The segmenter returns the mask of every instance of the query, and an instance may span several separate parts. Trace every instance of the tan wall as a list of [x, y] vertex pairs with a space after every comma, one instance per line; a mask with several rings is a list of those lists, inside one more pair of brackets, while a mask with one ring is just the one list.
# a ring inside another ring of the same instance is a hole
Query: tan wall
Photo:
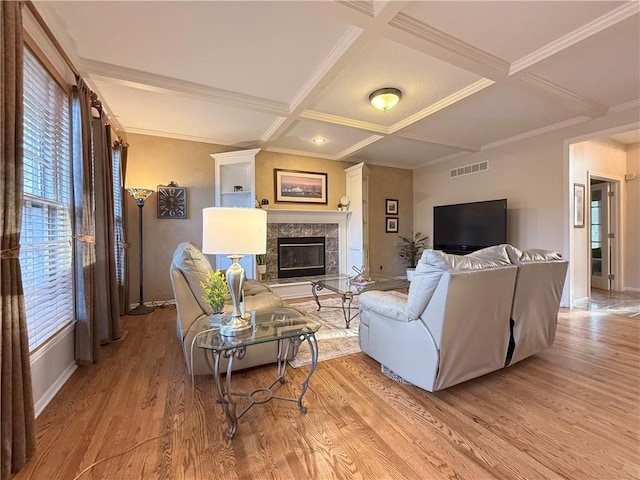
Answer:
[[626, 209], [627, 213], [626, 222], [626, 230], [625, 249], [627, 265], [625, 272], [625, 280], [624, 285], [627, 290], [640, 291], [640, 143], [627, 146], [627, 173], [635, 173], [637, 178], [625, 182], [626, 188]]
[[[405, 266], [399, 256], [399, 235], [410, 235], [413, 230], [413, 171], [403, 169], [370, 165], [369, 190], [369, 223], [370, 245], [369, 260], [371, 273], [381, 273], [387, 275], [396, 276], [405, 274]], [[399, 233], [385, 233], [386, 223], [386, 199], [398, 199], [398, 220]]]
[[[211, 144], [134, 134], [126, 136], [129, 144], [129, 157], [125, 183], [127, 187], [142, 187], [157, 190], [157, 185], [167, 185], [171, 180], [187, 189], [187, 220], [157, 219], [157, 195], [152, 195], [143, 209], [144, 261], [144, 301], [165, 301], [173, 298], [168, 271], [174, 249], [180, 242], [189, 241], [201, 246], [202, 225], [201, 210], [214, 204], [214, 160], [209, 154], [238, 149]], [[258, 199], [268, 198], [272, 209], [302, 209], [335, 210], [340, 197], [346, 193], [345, 169], [354, 164], [308, 157], [260, 151], [256, 157], [256, 193]], [[384, 198], [398, 198], [400, 207], [399, 224], [401, 233], [411, 231], [412, 210], [411, 171], [384, 167], [371, 167], [371, 233], [370, 237], [372, 265], [388, 274], [402, 274], [402, 266], [397, 255], [397, 234], [384, 234]], [[274, 168], [328, 173], [328, 205], [312, 205], [289, 203], [274, 203]], [[138, 254], [138, 209], [132, 197], [127, 196], [127, 204], [130, 263], [129, 277], [131, 302], [136, 303], [139, 299]]]

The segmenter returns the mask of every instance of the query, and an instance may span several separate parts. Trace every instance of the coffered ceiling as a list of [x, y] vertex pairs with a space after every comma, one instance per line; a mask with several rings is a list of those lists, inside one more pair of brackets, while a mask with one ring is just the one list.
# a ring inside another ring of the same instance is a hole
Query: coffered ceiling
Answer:
[[[339, 1], [137, 2], [115, 1], [33, 2], [90, 87], [97, 93], [120, 131], [201, 141], [245, 148], [259, 147], [271, 151], [413, 168], [580, 122], [615, 111], [640, 108], [640, 3], [636, 1], [448, 1]], [[404, 93], [399, 105], [384, 113], [368, 104], [369, 93], [381, 87], [397, 87]], [[310, 141], [319, 135], [327, 142], [319, 146]]]

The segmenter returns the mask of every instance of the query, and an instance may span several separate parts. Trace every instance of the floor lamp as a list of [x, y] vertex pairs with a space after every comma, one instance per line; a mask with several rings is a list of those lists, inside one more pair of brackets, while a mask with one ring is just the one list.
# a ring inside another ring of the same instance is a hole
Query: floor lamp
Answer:
[[128, 191], [135, 199], [139, 210], [139, 291], [139, 296], [140, 302], [138, 306], [128, 312], [129, 315], [141, 315], [150, 313], [154, 310], [154, 306], [145, 306], [143, 298], [143, 218], [142, 214], [145, 201], [154, 192], [153, 190], [137, 188], [129, 188]]
[[261, 209], [251, 208], [238, 208], [210, 207], [203, 209], [203, 236], [202, 251], [206, 254], [228, 255], [232, 262], [231, 266], [226, 269], [226, 278], [233, 306], [233, 312], [220, 327], [220, 334], [224, 336], [234, 336], [249, 332], [252, 326], [249, 318], [243, 317], [240, 305], [242, 294], [242, 287], [245, 277], [245, 271], [238, 261], [246, 254], [266, 254], [266, 244], [267, 212]]

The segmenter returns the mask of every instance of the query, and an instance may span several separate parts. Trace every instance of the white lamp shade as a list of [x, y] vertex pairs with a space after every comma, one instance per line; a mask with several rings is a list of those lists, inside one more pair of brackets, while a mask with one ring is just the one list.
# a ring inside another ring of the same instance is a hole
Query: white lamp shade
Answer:
[[203, 230], [202, 251], [206, 254], [236, 255], [259, 254], [266, 254], [267, 212], [261, 209], [251, 208], [239, 208], [209, 207], [203, 209]]

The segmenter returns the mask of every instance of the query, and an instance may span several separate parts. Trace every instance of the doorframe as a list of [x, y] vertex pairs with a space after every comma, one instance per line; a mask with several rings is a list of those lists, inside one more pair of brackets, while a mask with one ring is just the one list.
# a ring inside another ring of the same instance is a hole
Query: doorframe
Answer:
[[[611, 291], [622, 291], [624, 286], [622, 282], [625, 273], [623, 269], [624, 264], [623, 260], [624, 254], [624, 223], [623, 212], [626, 212], [625, 205], [624, 177], [587, 170], [587, 179], [589, 187], [585, 214], [589, 212], [586, 216], [587, 219], [586, 226], [589, 229], [587, 247], [589, 254], [588, 258], [591, 259], [591, 218], [590, 214], [591, 192], [591, 179], [606, 181], [610, 184], [613, 195], [613, 201], [610, 201], [610, 209], [612, 220], [610, 217], [609, 222], [614, 233], [614, 238], [610, 242], [613, 246], [610, 262], [610, 268], [614, 273], [614, 278], [611, 282], [610, 287]], [[591, 265], [589, 265], [587, 282], [588, 288], [588, 292], [591, 292]]]

